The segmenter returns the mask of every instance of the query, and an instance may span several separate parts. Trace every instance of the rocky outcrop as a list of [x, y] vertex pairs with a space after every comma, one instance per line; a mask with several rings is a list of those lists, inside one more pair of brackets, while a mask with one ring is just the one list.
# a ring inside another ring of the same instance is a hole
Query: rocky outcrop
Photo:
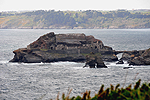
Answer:
[[141, 56], [145, 51], [146, 50], [142, 50], [136, 51], [138, 50], [135, 50], [131, 51], [125, 51], [123, 52], [121, 60], [126, 60], [127, 61], [131, 60], [135, 57]]
[[111, 47], [105, 46], [104, 45], [101, 40], [96, 39], [92, 36], [86, 36], [86, 35], [82, 33], [76, 34], [78, 33], [64, 34], [54, 34], [54, 32], [50, 32], [42, 36], [34, 42], [28, 45], [27, 48], [23, 48], [13, 51], [13, 52], [15, 55], [13, 59], [9, 62], [20, 62], [31, 63], [48, 62], [67, 61], [71, 61], [82, 62], [86, 60], [86, 59], [85, 55], [90, 53], [91, 52], [95, 53], [96, 55], [97, 53], [101, 54], [102, 59], [107, 61], [109, 57], [109, 60], [112, 59], [113, 59], [117, 56], [114, 55], [114, 51]]
[[146, 50], [145, 51], [145, 52], [140, 55], [141, 56], [135, 57], [131, 60], [130, 59], [129, 65], [150, 65], [150, 48]]
[[89, 66], [91, 68], [107, 68], [107, 67], [104, 63], [100, 56], [101, 55], [93, 54], [95, 53], [90, 53], [90, 54], [86, 56], [86, 63], [84, 67], [88, 67]]
[[[136, 51], [138, 50], [128, 51], [115, 51], [115, 54], [122, 53], [123, 53], [122, 56], [123, 57], [119, 60], [126, 60], [129, 64], [130, 65], [150, 65], [150, 49], [145, 49], [147, 50], [142, 50]], [[122, 62], [117, 62], [120, 63]]]
[[9, 62], [21, 62], [30, 63], [37, 62], [35, 63], [40, 63], [43, 59], [39, 54], [34, 52], [30, 49], [25, 48], [21, 48], [23, 49], [19, 49], [12, 52], [15, 54], [14, 58]]

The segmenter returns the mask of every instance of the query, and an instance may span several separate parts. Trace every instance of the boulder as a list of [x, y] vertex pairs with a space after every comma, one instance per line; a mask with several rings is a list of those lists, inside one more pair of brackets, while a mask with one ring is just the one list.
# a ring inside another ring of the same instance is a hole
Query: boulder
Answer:
[[107, 67], [104, 63], [100, 56], [101, 55], [97, 55], [93, 53], [91, 53], [87, 55], [86, 58], [86, 63], [84, 67], [90, 66], [88, 67], [92, 68], [107, 68]]
[[127, 61], [131, 59], [132, 59], [131, 56], [131, 54], [127, 53], [123, 53], [122, 56], [121, 60], [126, 60]]
[[104, 63], [101, 57], [99, 56], [96, 57], [97, 68], [107, 68], [107, 67]]
[[146, 50], [145, 51], [141, 56], [135, 57], [130, 61], [129, 65], [150, 65], [150, 48]]

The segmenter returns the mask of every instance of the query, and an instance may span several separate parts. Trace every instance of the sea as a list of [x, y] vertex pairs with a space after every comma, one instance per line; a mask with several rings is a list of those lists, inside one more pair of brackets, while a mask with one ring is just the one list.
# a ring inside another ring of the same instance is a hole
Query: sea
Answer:
[[[41, 36], [45, 34], [50, 32], [54, 32], [57, 34], [62, 33], [60, 34], [71, 33], [83, 33], [87, 35], [92, 35], [96, 38], [102, 40], [105, 46], [109, 46], [116, 50], [144, 50], [150, 48], [150, 29], [0, 29], [0, 100], [45, 100], [56, 99], [57, 95], [61, 99], [63, 92], [66, 96], [71, 90], [70, 97], [75, 96], [82, 96], [85, 91], [91, 91], [91, 96], [94, 96], [99, 90], [103, 83], [105, 89], [110, 87], [110, 84], [115, 85], [120, 84], [120, 88], [125, 87], [131, 84], [134, 86], [136, 82], [141, 79], [143, 84], [145, 82], [150, 82], [150, 65], [146, 66], [130, 66], [131, 68], [127, 69], [123, 69], [123, 67], [130, 67], [127, 63], [119, 65], [116, 65], [116, 62], [104, 62], [108, 68], [82, 68], [86, 63], [66, 62], [42, 63], [12, 63], [8, 62], [14, 57], [13, 51], [19, 48], [24, 48], [31, 43], [36, 40]], [[118, 58], [121, 58], [122, 54], [117, 54]]]

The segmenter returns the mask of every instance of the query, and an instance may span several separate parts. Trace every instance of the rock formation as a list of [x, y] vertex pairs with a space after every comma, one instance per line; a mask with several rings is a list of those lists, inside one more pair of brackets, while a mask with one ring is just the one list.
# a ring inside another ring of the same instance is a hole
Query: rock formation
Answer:
[[129, 65], [150, 65], [150, 48], [146, 50], [145, 51], [145, 52], [140, 55], [141, 56], [135, 57], [131, 60], [130, 59]]
[[86, 63], [84, 67], [88, 67], [88, 64], [90, 68], [107, 68], [107, 65], [106, 67], [103, 61], [100, 56], [95, 54], [91, 52], [91, 53], [86, 56]]
[[121, 60], [127, 60], [127, 61], [131, 60], [135, 57], [141, 56], [143, 52], [144, 54], [145, 50], [141, 50], [137, 51], [138, 50], [134, 50], [132, 51], [124, 51], [122, 56]]
[[119, 60], [124, 60], [128, 61], [129, 65], [150, 65], [150, 47], [149, 49], [143, 50], [138, 50], [140, 51], [135, 50], [131, 51], [115, 51], [115, 54], [122, 53], [123, 53], [122, 58]]
[[110, 61], [116, 59], [114, 60], [118, 60], [116, 56], [114, 55], [114, 51], [111, 47], [105, 46], [104, 45], [101, 40], [96, 39], [92, 36], [86, 36], [86, 35], [82, 33], [76, 34], [75, 33], [69, 34], [54, 34], [54, 32], [50, 32], [42, 36], [34, 42], [28, 45], [27, 48], [23, 48], [13, 51], [13, 52], [15, 55], [13, 59], [9, 62], [19, 62], [30, 63], [49, 62], [65, 61], [84, 62], [86, 59], [85, 55], [90, 53], [91, 52], [95, 53], [100, 53], [102, 58], [102, 59], [107, 61], [109, 59]]

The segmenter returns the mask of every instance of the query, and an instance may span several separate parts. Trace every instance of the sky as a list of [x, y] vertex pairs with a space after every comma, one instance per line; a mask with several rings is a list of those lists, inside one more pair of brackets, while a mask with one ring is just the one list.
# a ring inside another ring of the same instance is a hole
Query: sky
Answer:
[[150, 0], [0, 0], [0, 12], [3, 11], [16, 11], [33, 10], [62, 10], [60, 11], [69, 10], [73, 11], [82, 10], [110, 10], [125, 9], [129, 10], [136, 9], [150, 9]]

